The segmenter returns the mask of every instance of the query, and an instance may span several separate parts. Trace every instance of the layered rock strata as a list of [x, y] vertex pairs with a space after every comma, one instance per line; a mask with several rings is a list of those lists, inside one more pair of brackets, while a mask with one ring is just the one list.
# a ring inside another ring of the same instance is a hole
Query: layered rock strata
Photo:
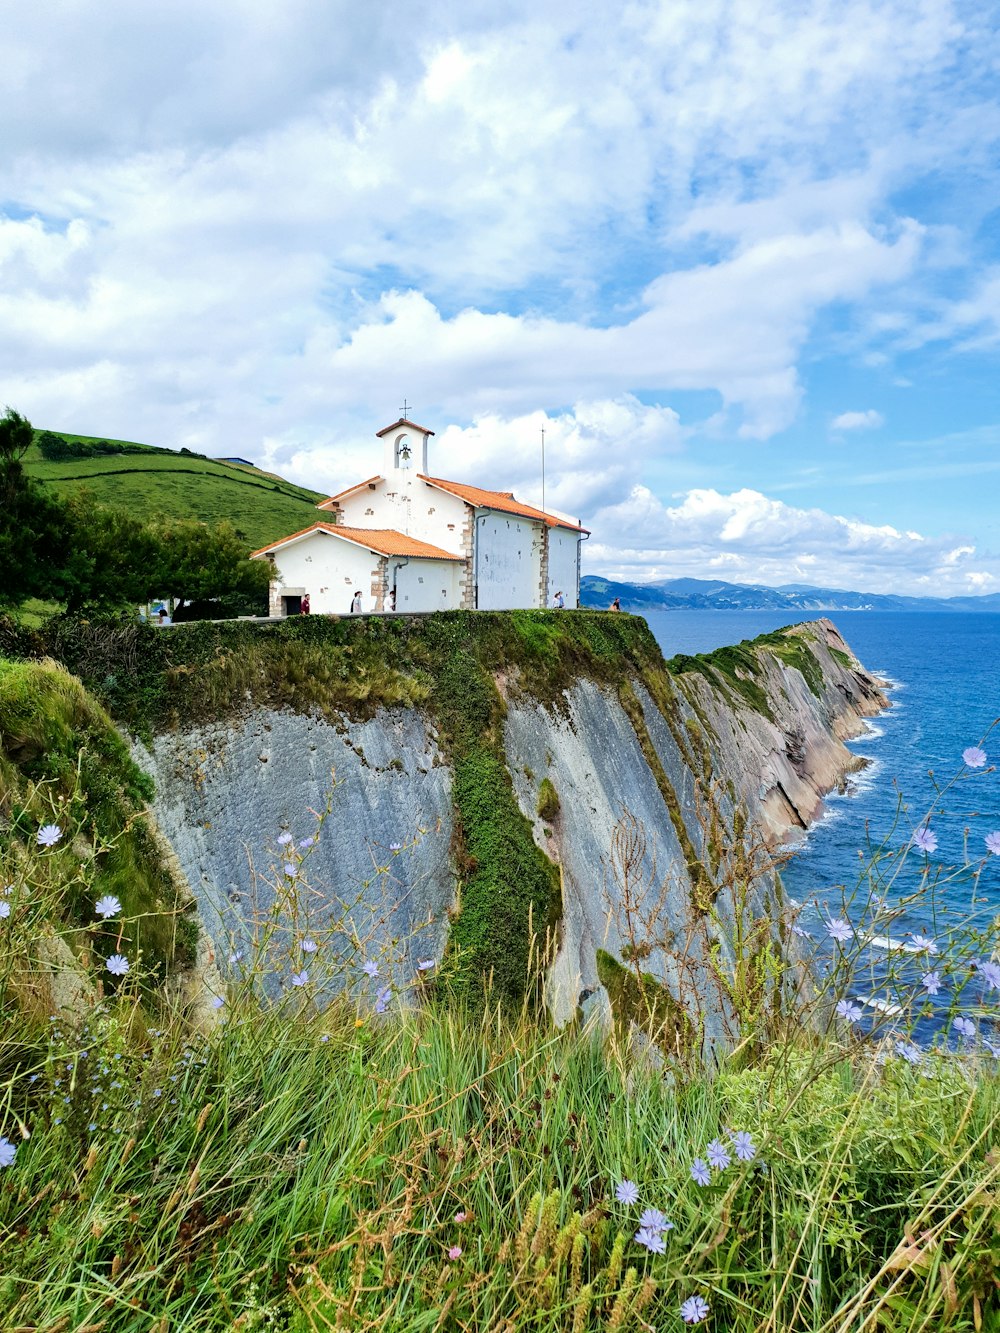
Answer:
[[[843, 744], [888, 702], [828, 620], [819, 620], [731, 651], [665, 665], [644, 644], [641, 670], [634, 656], [589, 672], [585, 663], [544, 699], [533, 695], [514, 660], [494, 663], [506, 774], [536, 844], [557, 868], [562, 890], [545, 987], [548, 1004], [559, 1022], [609, 1000], [619, 970], [656, 979], [676, 1023], [677, 1041], [705, 1049], [735, 1040], [737, 1023], [727, 971], [736, 919], [766, 921], [768, 938], [782, 948], [786, 904], [767, 852], [815, 819], [824, 799], [861, 762]], [[376, 709], [365, 720], [252, 705], [238, 719], [162, 731], [134, 752], [156, 781], [155, 815], [198, 899], [201, 918], [219, 961], [238, 958], [266, 937], [270, 990], [278, 994], [309, 962], [301, 942], [316, 937], [347, 966], [348, 985], [360, 995], [364, 961], [378, 966], [378, 981], [408, 995], [424, 983], [420, 963], [447, 964], [451, 926], [468, 907], [451, 746], [433, 706]]]

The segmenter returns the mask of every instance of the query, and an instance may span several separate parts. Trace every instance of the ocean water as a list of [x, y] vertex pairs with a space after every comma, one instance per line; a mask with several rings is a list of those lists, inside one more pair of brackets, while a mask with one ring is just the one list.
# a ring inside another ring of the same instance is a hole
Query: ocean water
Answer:
[[[1000, 714], [1000, 614], [836, 612], [828, 614], [867, 670], [892, 682], [891, 709], [871, 721], [867, 734], [849, 745], [870, 763], [852, 779], [847, 794], [829, 796], [823, 817], [797, 846], [781, 873], [790, 897], [806, 904], [800, 921], [822, 940], [829, 916], [844, 916], [857, 923], [872, 882], [891, 908], [899, 903], [884, 940], [898, 945], [916, 933], [944, 941], [959, 922], [987, 926], [1000, 910], [1000, 857], [986, 854], [984, 835], [1000, 829], [1000, 726], [991, 731]], [[679, 611], [649, 614], [648, 621], [665, 654], [702, 652], [777, 628], [789, 618], [783, 613]], [[939, 840], [933, 855], [899, 854], [931, 812], [929, 826]], [[972, 772], [962, 766], [962, 750], [980, 743], [989, 755], [986, 767]], [[918, 976], [932, 965], [925, 954], [911, 959], [910, 971]], [[885, 982], [875, 951], [871, 987]], [[997, 994], [981, 993], [981, 1001], [996, 1001]]]

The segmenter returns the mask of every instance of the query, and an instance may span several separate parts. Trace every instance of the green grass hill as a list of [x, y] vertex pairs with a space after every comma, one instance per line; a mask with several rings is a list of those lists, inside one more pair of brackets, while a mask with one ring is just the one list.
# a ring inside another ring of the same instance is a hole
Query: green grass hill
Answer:
[[38, 440], [49, 432], [36, 431], [35, 441], [24, 460], [26, 472], [64, 499], [84, 488], [96, 503], [119, 506], [135, 513], [197, 519], [211, 523], [227, 518], [254, 549], [318, 520], [315, 504], [325, 496], [248, 465], [219, 462], [191, 452], [181, 452], [123, 441], [56, 432], [73, 456], [55, 459], [45, 457]]

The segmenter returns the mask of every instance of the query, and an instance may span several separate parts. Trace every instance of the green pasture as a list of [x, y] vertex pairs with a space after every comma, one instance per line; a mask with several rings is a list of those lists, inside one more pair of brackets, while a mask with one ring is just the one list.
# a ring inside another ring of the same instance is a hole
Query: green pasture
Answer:
[[[43, 459], [36, 443], [25, 457], [25, 470], [32, 478], [53, 489], [61, 499], [85, 489], [96, 503], [125, 508], [134, 513], [196, 519], [210, 524], [227, 519], [254, 549], [320, 519], [314, 505], [325, 496], [256, 469], [216, 462], [194, 455], [120, 441], [108, 441], [142, 451], [54, 461]], [[97, 439], [58, 432], [65, 440], [86, 442]]]

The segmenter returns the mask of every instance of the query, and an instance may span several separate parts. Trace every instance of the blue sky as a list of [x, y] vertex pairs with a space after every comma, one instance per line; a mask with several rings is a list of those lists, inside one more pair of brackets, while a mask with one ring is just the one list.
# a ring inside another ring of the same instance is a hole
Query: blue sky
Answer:
[[696, 576], [945, 594], [1000, 591], [1000, 381], [1000, 108], [996, 100], [1000, 47], [992, 5], [943, 0], [629, 2], [589, 12], [568, 0], [422, 0], [366, 6], [339, 0], [152, 4], [63, 0], [52, 9], [0, 1], [7, 46], [0, 112], [0, 397], [48, 427], [247, 457], [319, 489], [335, 489], [380, 466], [375, 434], [409, 399], [415, 419], [435, 429], [433, 470], [540, 499], [540, 430], [547, 432], [547, 502], [591, 526], [587, 569], [635, 579]]

